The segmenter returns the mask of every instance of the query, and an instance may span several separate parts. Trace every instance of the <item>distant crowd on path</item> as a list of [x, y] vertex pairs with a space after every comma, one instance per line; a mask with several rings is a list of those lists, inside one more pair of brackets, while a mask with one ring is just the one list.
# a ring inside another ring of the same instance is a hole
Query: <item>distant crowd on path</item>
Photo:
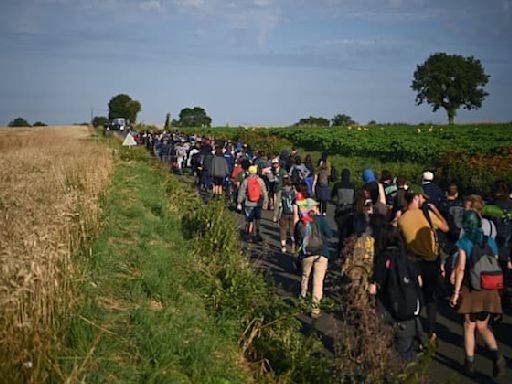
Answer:
[[[490, 187], [489, 193], [473, 193], [461, 198], [457, 184], [451, 183], [444, 192], [435, 181], [434, 171], [426, 170], [421, 176], [421, 185], [413, 185], [402, 176], [394, 177], [389, 171], [383, 171], [379, 180], [371, 169], [365, 169], [361, 176], [364, 187], [356, 189], [347, 168], [343, 169], [339, 178], [326, 153], [314, 164], [311, 155], [302, 156], [293, 148], [276, 153], [253, 151], [248, 143], [224, 141], [176, 133], [153, 134], [146, 132], [136, 136], [135, 140], [146, 147], [170, 170], [179, 173], [188, 168], [195, 175], [197, 186], [217, 199], [223, 199], [246, 216], [245, 241], [261, 242], [260, 223], [262, 210], [271, 210], [273, 223], [278, 223], [281, 253], [293, 255], [302, 272], [300, 298], [304, 301], [309, 295], [309, 280], [312, 275], [311, 316], [315, 318], [321, 315], [320, 306], [323, 294], [323, 282], [331, 255], [327, 242], [334, 234], [325, 219], [328, 203], [334, 204], [338, 241], [337, 252], [346, 281], [361, 284], [367, 294], [375, 297], [375, 307], [383, 322], [393, 326], [395, 346], [398, 355], [406, 361], [413, 359], [418, 349], [427, 344], [436, 345], [438, 337], [437, 318], [439, 297], [449, 295], [450, 305], [461, 315], [464, 335], [464, 365], [468, 375], [474, 374], [475, 331], [480, 334], [493, 357], [493, 377], [505, 374], [505, 362], [493, 333], [491, 323], [496, 324], [502, 317], [502, 301], [510, 300], [512, 229], [512, 184], [501, 180]], [[419, 314], [425, 307], [427, 320], [425, 326], [419, 321]], [[358, 268], [367, 272], [362, 275], [353, 274]]]

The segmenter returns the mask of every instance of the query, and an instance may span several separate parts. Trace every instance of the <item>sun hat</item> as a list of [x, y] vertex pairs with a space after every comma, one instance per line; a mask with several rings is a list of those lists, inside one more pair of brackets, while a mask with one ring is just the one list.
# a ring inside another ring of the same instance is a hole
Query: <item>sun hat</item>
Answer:
[[251, 165], [250, 167], [249, 165], [248, 172], [250, 174], [257, 174], [258, 170], [258, 169], [257, 165]]

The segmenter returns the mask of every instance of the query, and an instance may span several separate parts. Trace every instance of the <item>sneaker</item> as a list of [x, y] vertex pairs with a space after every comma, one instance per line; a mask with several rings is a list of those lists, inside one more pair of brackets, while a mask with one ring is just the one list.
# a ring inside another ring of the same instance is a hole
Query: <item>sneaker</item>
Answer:
[[496, 377], [500, 377], [504, 375], [506, 371], [505, 360], [503, 356], [504, 355], [499, 354], [497, 358], [493, 361], [493, 377], [498, 378]]
[[320, 309], [318, 308], [313, 308], [311, 312], [311, 317], [312, 319], [316, 319], [320, 318], [322, 314]]

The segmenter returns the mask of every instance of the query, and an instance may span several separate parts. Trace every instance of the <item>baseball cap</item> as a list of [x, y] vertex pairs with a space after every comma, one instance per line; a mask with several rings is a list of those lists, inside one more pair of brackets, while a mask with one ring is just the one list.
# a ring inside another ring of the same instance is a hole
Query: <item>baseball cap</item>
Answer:
[[250, 167], [249, 165], [248, 172], [250, 174], [257, 174], [258, 170], [258, 169], [257, 165], [251, 165]]
[[434, 176], [433, 172], [428, 171], [424, 171], [426, 172], [423, 172], [422, 177], [423, 181], [433, 182], [432, 181], [434, 180]]
[[414, 197], [414, 196], [419, 195], [423, 195], [427, 200], [429, 197], [430, 196], [426, 194], [421, 186], [417, 185], [410, 185], [408, 189], [407, 190], [406, 196], [405, 196], [408, 203], [410, 203]]

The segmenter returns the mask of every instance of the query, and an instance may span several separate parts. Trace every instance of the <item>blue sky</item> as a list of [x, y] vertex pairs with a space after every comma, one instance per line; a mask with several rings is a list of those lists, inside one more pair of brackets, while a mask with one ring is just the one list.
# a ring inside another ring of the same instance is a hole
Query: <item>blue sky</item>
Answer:
[[0, 127], [19, 115], [31, 122], [41, 120], [50, 124], [64, 124], [90, 120], [91, 107], [96, 115], [106, 115], [109, 98], [123, 92], [142, 103], [138, 120], [148, 123], [163, 123], [167, 111], [175, 118], [184, 107], [202, 106], [212, 118], [214, 125], [290, 125], [309, 115], [330, 118], [339, 113], [348, 114], [358, 122], [447, 122], [444, 110], [433, 113], [428, 105], [415, 106], [415, 94], [410, 88], [413, 71], [433, 53], [444, 52], [479, 58], [491, 77], [486, 89], [490, 94], [479, 111], [459, 110], [456, 122], [512, 121], [512, 0], [167, 0], [1, 0], [0, 5]]

